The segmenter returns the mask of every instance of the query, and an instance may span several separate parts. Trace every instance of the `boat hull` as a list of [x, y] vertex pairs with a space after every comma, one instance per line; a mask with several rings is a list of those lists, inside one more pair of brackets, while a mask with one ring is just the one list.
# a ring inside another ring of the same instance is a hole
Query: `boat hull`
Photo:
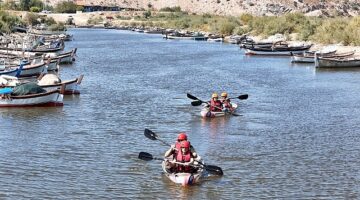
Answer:
[[173, 173], [169, 172], [165, 161], [162, 162], [162, 167], [165, 174], [171, 181], [177, 184], [181, 184], [182, 186], [186, 186], [195, 184], [200, 182], [202, 177], [203, 177], [204, 172], [203, 169], [199, 169], [198, 172], [194, 173]]
[[8, 98], [4, 98], [0, 99], [0, 107], [24, 107], [45, 106], [63, 106], [63, 95], [59, 93], [59, 89], [54, 91], [44, 93], [27, 95], [17, 96], [11, 96]]
[[234, 103], [231, 103], [233, 108], [235, 109], [231, 112], [214, 112], [208, 111], [210, 110], [206, 107], [205, 107], [201, 110], [200, 115], [205, 118], [210, 118], [223, 117], [227, 115], [231, 115], [230, 114], [235, 112], [238, 107], [238, 105]]

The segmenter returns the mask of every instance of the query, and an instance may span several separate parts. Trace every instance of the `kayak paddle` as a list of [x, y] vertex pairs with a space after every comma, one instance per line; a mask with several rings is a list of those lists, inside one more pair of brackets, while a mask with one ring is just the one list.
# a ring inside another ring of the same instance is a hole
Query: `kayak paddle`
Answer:
[[[217, 166], [211, 165], [206, 165], [200, 162], [198, 162], [200, 166], [204, 167], [210, 173], [212, 173], [221, 176], [223, 175], [223, 172], [221, 168]], [[138, 156], [139, 159], [146, 161], [156, 160], [160, 160], [162, 161], [165, 159], [155, 157], [154, 158], [152, 154], [145, 152], [140, 152]], [[184, 165], [183, 163], [177, 162], [171, 162], [177, 164]], [[197, 166], [195, 165], [191, 165], [195, 167]]]
[[171, 145], [164, 141], [160, 139], [159, 138], [156, 133], [155, 133], [152, 131], [148, 129], [145, 129], [144, 131], [144, 135], [148, 138], [152, 140], [158, 140], [164, 144], [168, 146], [172, 146]]

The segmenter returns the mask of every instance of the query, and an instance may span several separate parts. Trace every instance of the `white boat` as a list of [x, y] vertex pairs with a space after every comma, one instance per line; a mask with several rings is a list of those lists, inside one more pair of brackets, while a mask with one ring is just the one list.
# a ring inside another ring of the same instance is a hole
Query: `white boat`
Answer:
[[[36, 64], [24, 65], [20, 73], [20, 77], [24, 77], [37, 76], [41, 74], [42, 73], [47, 73], [46, 63], [45, 62], [41, 62]], [[5, 75], [9, 75], [11, 74], [7, 74]], [[17, 68], [19, 68], [18, 66]]]
[[233, 110], [232, 112], [228, 111], [230, 112], [213, 112], [209, 110], [209, 106], [207, 105], [204, 106], [201, 111], [200, 114], [202, 117], [209, 118], [222, 117], [226, 115], [230, 115], [235, 112], [238, 107], [238, 105], [234, 103], [231, 103]]
[[67, 52], [56, 54], [58, 53], [49, 53], [45, 55], [45, 58], [51, 58], [52, 62], [54, 60], [60, 59], [59, 64], [64, 64], [68, 63], [71, 64], [75, 60], [75, 56], [76, 54], [77, 48], [76, 48], [72, 50]]
[[224, 40], [224, 39], [220, 37], [218, 38], [208, 38], [207, 41], [210, 42], [223, 42]]
[[358, 58], [353, 57], [349, 58], [326, 58], [316, 57], [315, 60], [315, 64], [316, 68], [345, 68], [356, 67], [360, 67], [360, 59]]
[[264, 55], [283, 56], [290, 56], [294, 54], [298, 54], [303, 53], [303, 52], [308, 50], [311, 46], [312, 45], [303, 45], [305, 46], [287, 47], [269, 47], [271, 48], [254, 47], [244, 48], [245, 50], [245, 54], [248, 55]]
[[50, 91], [56, 89], [60, 89], [64, 84], [65, 86], [64, 91], [64, 95], [73, 94], [80, 94], [80, 85], [84, 75], [80, 75], [79, 77], [71, 80], [61, 81], [60, 83], [54, 84], [48, 84], [44, 85], [40, 83], [41, 79], [40, 79], [38, 84], [44, 89], [48, 91]]
[[0, 101], [0, 107], [23, 107], [44, 106], [63, 106], [63, 96], [64, 95], [60, 94], [60, 90], [54, 90], [44, 93], [32, 94], [17, 96], [13, 96], [9, 94], [1, 96]]
[[168, 166], [166, 161], [163, 161], [162, 164], [162, 168], [166, 176], [173, 182], [177, 184], [180, 184], [184, 186], [191, 185], [198, 183], [204, 175], [204, 169], [201, 167], [198, 168], [197, 172], [193, 173], [177, 173], [171, 172], [169, 166]]
[[314, 63], [315, 61], [315, 54], [316, 54], [320, 57], [330, 57], [336, 54], [336, 48], [335, 50], [327, 51], [316, 51], [308, 52], [308, 51], [301, 54], [293, 54], [291, 58], [291, 62], [294, 63]]

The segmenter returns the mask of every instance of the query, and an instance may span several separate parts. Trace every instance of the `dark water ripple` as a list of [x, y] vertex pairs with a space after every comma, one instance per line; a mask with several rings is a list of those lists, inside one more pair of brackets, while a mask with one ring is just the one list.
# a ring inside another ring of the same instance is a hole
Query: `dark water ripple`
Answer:
[[[310, 65], [299, 65], [289, 64], [289, 58], [259, 57], [248, 57], [235, 46], [231, 45], [189, 41], [167, 41], [156, 35], [137, 34], [127, 31], [74, 29], [75, 40], [66, 44], [68, 48], [78, 47], [78, 57], [75, 64], [63, 66], [61, 72], [64, 81], [84, 73], [81, 96], [66, 97], [64, 108], [0, 109], [1, 130], [0, 139], [0, 199], [214, 199], [358, 199], [360, 194], [359, 183], [360, 148], [359, 129], [360, 71], [355, 69], [345, 70], [316, 70]], [[157, 141], [150, 141], [142, 135], [145, 127], [158, 133], [164, 141], [173, 142], [179, 131], [187, 131], [193, 145], [207, 163], [221, 166], [226, 174], [221, 178], [212, 176], [205, 178], [201, 184], [185, 188], [175, 185], [162, 174], [160, 162], [154, 161], [147, 162], [137, 159], [138, 152], [145, 151], [159, 157], [169, 148]], [[209, 120], [199, 118], [200, 107], [192, 107], [185, 93], [190, 93], [206, 101], [213, 91], [226, 91], [234, 96], [245, 93], [251, 95], [247, 101], [238, 101], [240, 117], [229, 117]]]

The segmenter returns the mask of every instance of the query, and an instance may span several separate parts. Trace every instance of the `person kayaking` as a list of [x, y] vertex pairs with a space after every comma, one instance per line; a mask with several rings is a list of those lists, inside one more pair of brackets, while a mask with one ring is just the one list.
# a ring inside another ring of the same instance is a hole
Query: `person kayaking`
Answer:
[[223, 111], [229, 111], [231, 112], [235, 109], [232, 106], [231, 102], [229, 98], [228, 97], [227, 99], [228, 95], [226, 92], [222, 92], [224, 93], [221, 93], [221, 97], [220, 101], [222, 102], [223, 107]]
[[[189, 165], [193, 164], [196, 165], [201, 161], [201, 157], [197, 154], [194, 148], [187, 139], [187, 137], [186, 133], [180, 133], [177, 138], [177, 140], [174, 145], [171, 145], [170, 149], [165, 153], [164, 157], [167, 158], [171, 158], [171, 155], [173, 160], [173, 161], [180, 162], [184, 162], [184, 165]], [[191, 171], [196, 170], [192, 167], [193, 168], [186, 168], [186, 169], [180, 166], [175, 164], [169, 163], [168, 166], [173, 172], [178, 172]], [[185, 155], [184, 160], [179, 158], [183, 158], [180, 156], [184, 154], [186, 153], [186, 157]], [[187, 158], [191, 158], [190, 160]]]
[[217, 93], [213, 93], [212, 96], [211, 100], [209, 101], [210, 109], [211, 112], [221, 112], [223, 107], [222, 102], [218, 99], [218, 95]]

